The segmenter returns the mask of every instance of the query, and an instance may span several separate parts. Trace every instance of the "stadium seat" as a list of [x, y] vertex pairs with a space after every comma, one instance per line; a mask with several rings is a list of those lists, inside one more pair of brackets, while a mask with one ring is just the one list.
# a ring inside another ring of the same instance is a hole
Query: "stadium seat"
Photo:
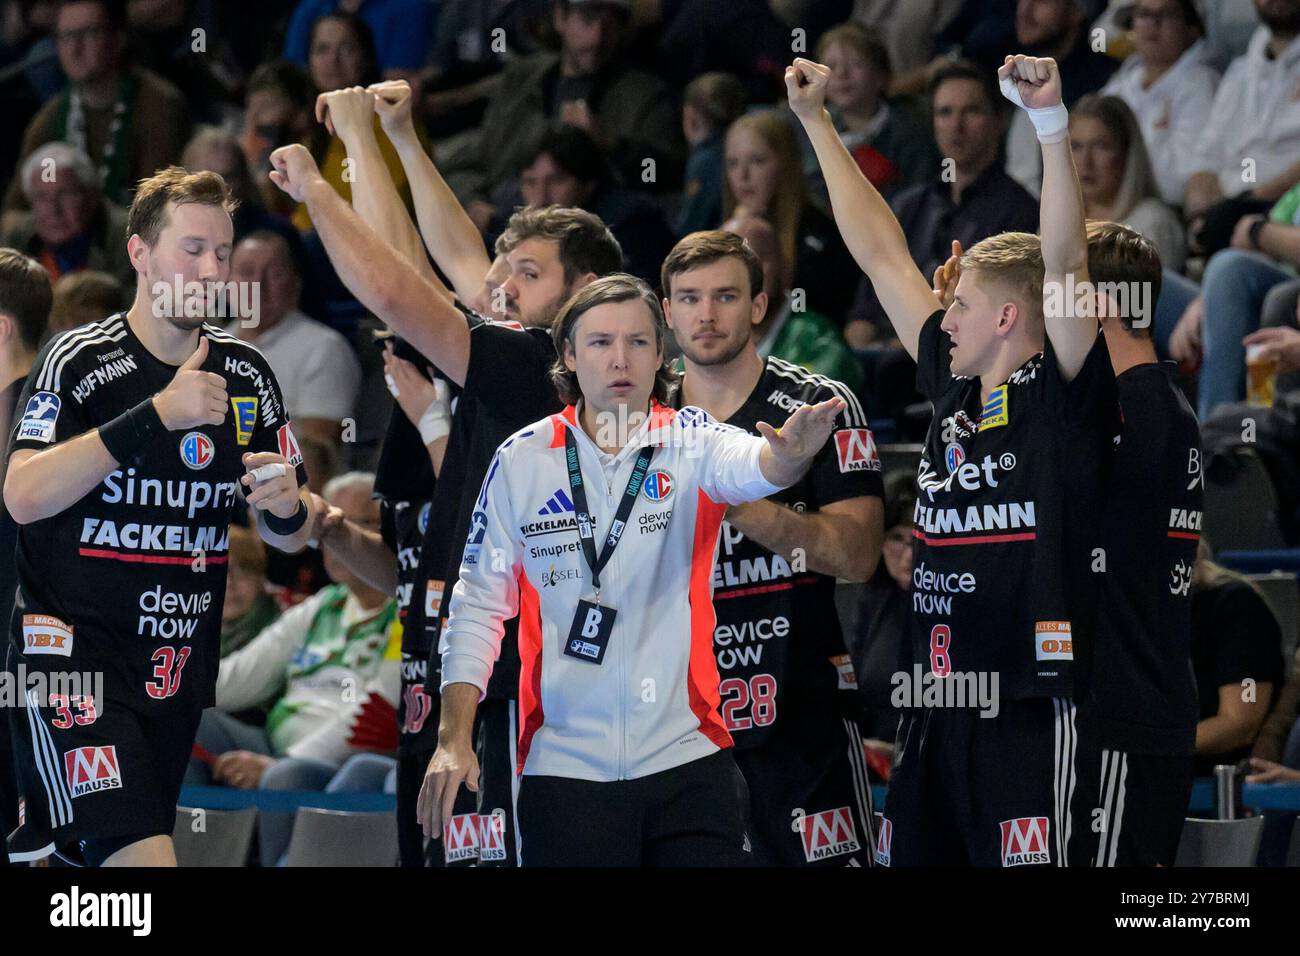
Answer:
[[1232, 453], [1215, 457], [1210, 467], [1205, 469], [1203, 534], [1216, 553], [1222, 550], [1254, 550], [1283, 548], [1285, 544], [1278, 520], [1278, 499], [1271, 478], [1259, 457], [1250, 449], [1235, 449]]
[[178, 806], [173, 838], [178, 867], [241, 867], [247, 864], [258, 813], [254, 808], [233, 810], [197, 809]]
[[285, 865], [292, 867], [386, 867], [395, 866], [398, 856], [397, 820], [393, 813], [354, 813], [303, 807], [297, 811]]
[[1217, 820], [1186, 818], [1175, 862], [1177, 867], [1254, 867], [1261, 840], [1264, 823], [1263, 815], [1243, 819]]
[[1293, 659], [1297, 642], [1297, 630], [1300, 626], [1300, 591], [1295, 574], [1276, 572], [1271, 574], [1248, 575], [1249, 579], [1259, 588], [1277, 620], [1282, 633], [1282, 652], [1284, 661], [1289, 662]]

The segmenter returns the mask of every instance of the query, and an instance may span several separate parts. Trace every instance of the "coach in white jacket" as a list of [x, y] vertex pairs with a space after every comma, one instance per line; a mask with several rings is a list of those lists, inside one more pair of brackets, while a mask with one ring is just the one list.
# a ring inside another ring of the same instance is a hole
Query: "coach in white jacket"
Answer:
[[567, 409], [523, 429], [500, 446], [483, 484], [441, 644], [443, 693], [439, 742], [420, 795], [419, 813], [427, 834], [439, 835], [447, 825], [459, 785], [477, 788], [478, 769], [469, 731], [498, 653], [504, 622], [518, 612], [521, 665], [517, 764], [522, 861], [528, 865], [712, 865], [746, 863], [745, 786], [728, 751], [732, 743], [719, 712], [719, 682], [713, 651], [712, 565], [726, 506], [761, 499], [799, 480], [827, 439], [844, 404], [840, 399], [798, 409], [779, 431], [760, 425], [764, 438], [715, 422], [697, 407], [675, 411], [662, 404], [672, 380], [663, 351], [666, 327], [659, 302], [646, 284], [621, 273], [594, 281], [570, 299], [554, 322], [558, 359], [553, 375]]

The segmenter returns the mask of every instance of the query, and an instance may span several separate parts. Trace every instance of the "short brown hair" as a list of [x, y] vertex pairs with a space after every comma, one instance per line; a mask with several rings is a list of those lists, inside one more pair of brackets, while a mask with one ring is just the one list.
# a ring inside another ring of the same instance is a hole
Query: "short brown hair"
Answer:
[[[1157, 250], [1150, 240], [1130, 228], [1114, 222], [1089, 221], [1087, 227], [1089, 281], [1096, 285], [1102, 283], [1144, 283], [1152, 292], [1146, 300], [1153, 307], [1160, 295], [1162, 280], [1162, 264]], [[1125, 310], [1126, 314], [1118, 315], [1121, 325], [1135, 336], [1151, 338], [1154, 334], [1153, 315], [1142, 316], [1143, 324], [1134, 328], [1132, 310]]]
[[578, 291], [562, 307], [552, 326], [552, 334], [557, 354], [550, 376], [560, 399], [569, 405], [575, 404], [582, 396], [576, 373], [568, 369], [564, 361], [564, 347], [566, 342], [577, 351], [574, 341], [577, 322], [586, 312], [599, 305], [639, 299], [647, 306], [654, 321], [657, 350], [665, 355], [656, 375], [652, 395], [661, 403], [665, 403], [678, 380], [665, 352], [667, 326], [659, 299], [644, 281], [625, 273], [615, 273], [595, 280]]
[[699, 111], [715, 132], [726, 129], [732, 122], [744, 113], [748, 105], [748, 92], [740, 79], [731, 73], [714, 71], [701, 74], [686, 85], [683, 95], [683, 103]]
[[169, 204], [181, 205], [193, 203], [223, 207], [232, 216], [238, 205], [222, 177], [211, 171], [188, 172], [182, 167], [173, 165], [140, 182], [128, 214], [126, 238], [137, 235], [148, 245], [154, 245], [166, 224]]
[[24, 346], [35, 351], [46, 328], [52, 304], [53, 294], [49, 274], [37, 261], [12, 248], [0, 248], [0, 312], [13, 318]]
[[671, 280], [673, 276], [710, 264], [727, 257], [738, 258], [745, 267], [749, 278], [751, 299], [764, 289], [764, 273], [762, 264], [755, 252], [742, 237], [734, 233], [720, 230], [693, 232], [677, 242], [664, 261], [661, 270], [661, 287], [665, 298], [671, 298]]
[[60, 277], [53, 289], [53, 303], [50, 314], [50, 327], [55, 331], [63, 331], [84, 324], [78, 320], [84, 311], [93, 311], [101, 318], [116, 313], [124, 307], [125, 292], [120, 281], [111, 274], [94, 270], [84, 269]]
[[559, 258], [563, 268], [566, 285], [588, 272], [603, 277], [623, 269], [623, 253], [620, 245], [606, 225], [598, 216], [581, 209], [553, 205], [539, 208], [520, 208], [511, 216], [502, 235], [497, 239], [494, 250], [497, 255], [507, 254], [527, 239], [534, 238], [556, 241], [559, 246]]
[[887, 74], [893, 73], [888, 49], [878, 32], [853, 21], [848, 21], [831, 28], [824, 33], [819, 40], [816, 49], [816, 57], [819, 62], [825, 62], [826, 54], [833, 45], [844, 45], [853, 50], [880, 72]]
[[981, 240], [964, 253], [961, 259], [961, 269], [979, 272], [982, 277], [1001, 284], [1024, 300], [1024, 304], [1041, 327], [1043, 314], [1043, 290], [1045, 271], [1039, 236], [1030, 233], [1006, 232]]

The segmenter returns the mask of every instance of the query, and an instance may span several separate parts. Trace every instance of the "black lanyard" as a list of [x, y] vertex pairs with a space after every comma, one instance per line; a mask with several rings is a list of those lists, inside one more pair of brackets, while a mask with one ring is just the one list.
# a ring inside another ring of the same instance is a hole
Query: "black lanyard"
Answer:
[[655, 450], [654, 446], [644, 446], [637, 458], [629, 481], [611, 524], [602, 553], [597, 557], [594, 540], [594, 524], [588, 509], [585, 487], [581, 473], [577, 446], [571, 429], [565, 428], [566, 461], [581, 545], [584, 556], [593, 576], [593, 584], [599, 600], [600, 583], [599, 575], [610, 559], [621, 538], [628, 518], [644, 481]]

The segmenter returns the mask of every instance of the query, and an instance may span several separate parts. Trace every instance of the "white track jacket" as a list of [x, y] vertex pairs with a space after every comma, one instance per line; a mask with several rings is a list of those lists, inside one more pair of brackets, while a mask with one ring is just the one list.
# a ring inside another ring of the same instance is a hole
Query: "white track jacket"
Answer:
[[[712, 568], [726, 506], [764, 498], [781, 489], [763, 478], [758, 460], [766, 440], [713, 420], [698, 407], [673, 410], [653, 402], [651, 415], [630, 443], [616, 456], [604, 455], [580, 427], [574, 406], [522, 429], [501, 445], [485, 476], [441, 641], [442, 687], [463, 681], [484, 690], [498, 655], [506, 620], [519, 615], [520, 686], [517, 772], [602, 782], [642, 777], [690, 762], [733, 745], [719, 712], [719, 680], [713, 649]], [[602, 664], [563, 654], [580, 600], [593, 600], [592, 576], [580, 547], [565, 458], [564, 429], [573, 431], [599, 553], [642, 446], [657, 447], [615, 553], [601, 573], [600, 604], [618, 611]]]

